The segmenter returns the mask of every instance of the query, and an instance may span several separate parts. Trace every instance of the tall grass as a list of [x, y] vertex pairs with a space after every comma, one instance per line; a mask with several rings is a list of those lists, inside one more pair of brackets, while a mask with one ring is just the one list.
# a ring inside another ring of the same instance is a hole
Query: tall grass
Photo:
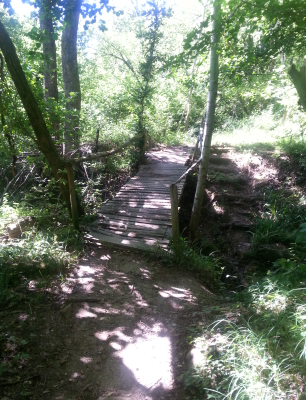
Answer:
[[[198, 393], [206, 393], [207, 398], [222, 399], [297, 399], [305, 389], [306, 361], [306, 287], [300, 287], [290, 288], [280, 275], [271, 278], [267, 278], [259, 284], [252, 285], [244, 294], [244, 299], [240, 300], [239, 307], [242, 316], [235, 321], [228, 319], [223, 319], [215, 322], [201, 337], [202, 347], [206, 355], [206, 361], [195, 370], [187, 375], [187, 384], [197, 382]], [[200, 376], [206, 376], [205, 380], [195, 380]], [[215, 351], [210, 351], [213, 346]], [[192, 380], [190, 374], [194, 376]]]

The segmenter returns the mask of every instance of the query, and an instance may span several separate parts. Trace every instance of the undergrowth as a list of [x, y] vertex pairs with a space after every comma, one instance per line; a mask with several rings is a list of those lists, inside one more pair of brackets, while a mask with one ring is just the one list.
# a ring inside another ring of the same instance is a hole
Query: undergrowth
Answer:
[[281, 243], [285, 245], [289, 245], [295, 240], [295, 236], [300, 224], [306, 220], [306, 210], [303, 202], [299, 196], [293, 192], [288, 194], [286, 190], [274, 190], [269, 188], [263, 191], [264, 203], [263, 212], [259, 215], [255, 221], [255, 225], [253, 237], [253, 246], [255, 249], [262, 245], [273, 243]]
[[[17, 222], [19, 218], [30, 216], [36, 219], [34, 226], [22, 233], [22, 235], [14, 239], [7, 239], [4, 235], [0, 242], [0, 301], [2, 305], [14, 299], [17, 292], [27, 290], [29, 283], [33, 281], [34, 286], [42, 284], [48, 286], [48, 282], [54, 274], [64, 276], [66, 268], [74, 262], [82, 246], [79, 234], [71, 226], [69, 217], [65, 207], [52, 190], [40, 187], [31, 189], [26, 198], [19, 202], [10, 202], [6, 195], [0, 210], [0, 236], [7, 233], [6, 229], [9, 224]], [[41, 197], [42, 193], [49, 194]]]
[[306, 280], [306, 264], [305, 260], [306, 228], [304, 223], [296, 235], [296, 241], [292, 246], [292, 259], [281, 259], [276, 261], [265, 277], [237, 295], [232, 311], [203, 331], [201, 335], [195, 338], [194, 342], [200, 342], [203, 354], [203, 362], [195, 369], [188, 372], [185, 377], [185, 383], [187, 387], [193, 387], [197, 395], [192, 399], [201, 399], [205, 396], [212, 399], [296, 399], [306, 392]]
[[[240, 151], [250, 151], [267, 157], [267, 153], [275, 159], [275, 165], [284, 176], [282, 189], [262, 188], [260, 195], [264, 198], [263, 206], [254, 221], [252, 250], [249, 256], [253, 261], [263, 248], [285, 250], [286, 255], [268, 263], [256, 261], [257, 270], [250, 272], [251, 286], [233, 295], [227, 312], [200, 333], [195, 333], [189, 343], [202, 351], [202, 362], [182, 376], [189, 393], [188, 400], [214, 399], [257, 400], [292, 399], [306, 399], [306, 246], [306, 213], [303, 186], [299, 189], [298, 184], [306, 181], [306, 164], [305, 141], [301, 133], [305, 127], [305, 116], [301, 114], [299, 122], [287, 120], [281, 127], [276, 120], [277, 116], [268, 111], [243, 121], [231, 121], [227, 134], [220, 134], [217, 140], [224, 143], [237, 144]], [[246, 131], [250, 132], [250, 136], [245, 135]]]

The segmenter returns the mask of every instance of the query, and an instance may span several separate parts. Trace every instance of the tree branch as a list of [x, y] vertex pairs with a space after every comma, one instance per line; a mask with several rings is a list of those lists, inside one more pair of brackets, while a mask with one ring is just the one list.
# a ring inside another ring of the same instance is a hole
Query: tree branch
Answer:
[[69, 159], [69, 162], [76, 164], [82, 162], [90, 161], [93, 160], [110, 156], [114, 154], [118, 153], [133, 142], [133, 141], [138, 140], [143, 138], [143, 135], [140, 135], [128, 140], [122, 145], [115, 149], [103, 152], [101, 152], [78, 158], [73, 158]]
[[[123, 62], [134, 75], [137, 81], [140, 85], [142, 87], [141, 83], [137, 75], [137, 74], [134, 69], [130, 60], [126, 59], [125, 58], [119, 50], [119, 52], [120, 56], [117, 55], [112, 53], [109, 53], [107, 54]], [[116, 48], [115, 50], [117, 50]]]

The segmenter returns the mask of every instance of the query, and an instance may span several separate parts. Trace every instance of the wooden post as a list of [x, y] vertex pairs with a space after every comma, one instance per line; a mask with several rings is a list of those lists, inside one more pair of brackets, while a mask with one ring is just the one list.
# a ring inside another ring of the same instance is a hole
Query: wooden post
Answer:
[[72, 220], [74, 228], [79, 231], [78, 210], [77, 206], [75, 190], [74, 181], [74, 176], [72, 164], [68, 163], [66, 165], [68, 181], [70, 198], [71, 212]]
[[171, 184], [170, 187], [171, 210], [172, 230], [172, 236], [174, 244], [175, 247], [179, 245], [180, 239], [179, 221], [178, 208], [178, 192], [177, 185], [175, 184]]
[[149, 135], [148, 140], [148, 149], [151, 150], [152, 146], [152, 139], [151, 135]]

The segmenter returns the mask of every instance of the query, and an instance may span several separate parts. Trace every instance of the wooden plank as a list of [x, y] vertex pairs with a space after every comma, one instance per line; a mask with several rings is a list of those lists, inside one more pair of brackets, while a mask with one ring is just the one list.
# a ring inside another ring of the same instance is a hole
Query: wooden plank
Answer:
[[165, 231], [167, 229], [168, 225], [164, 225], [154, 224], [144, 223], [132, 222], [128, 220], [126, 221], [111, 220], [105, 221], [99, 220], [99, 224], [96, 225], [97, 227], [102, 226], [112, 227], [115, 229], [120, 228], [118, 229], [132, 230], [136, 230], [143, 231], [143, 230], [155, 232], [161, 231]]
[[127, 184], [125, 187], [125, 188], [130, 189], [130, 188], [135, 189], [151, 189], [155, 188], [158, 190], [170, 190], [170, 186], [172, 183], [172, 181], [167, 181], [169, 182], [164, 181], [164, 180], [160, 182], [150, 182], [150, 179], [148, 178], [147, 182], [139, 182], [132, 185]]
[[164, 184], [164, 186], [166, 186], [172, 183], [174, 181], [171, 179], [175, 179], [177, 176], [176, 174], [175, 178], [169, 179], [166, 178], [168, 177], [162, 177], [153, 179], [152, 177], [142, 177], [142, 179], [134, 180], [132, 180], [132, 179], [127, 182], [125, 186], [126, 186], [130, 185], [135, 186], [138, 184], [145, 184], [153, 186], [157, 184]]
[[115, 198], [105, 204], [105, 206], [110, 205], [114, 205], [114, 206], [122, 204], [123, 205], [127, 205], [131, 207], [150, 208], [157, 208], [165, 206], [170, 205], [170, 199], [161, 199], [151, 200], [147, 199], [135, 198], [126, 197], [124, 198]]
[[[154, 192], [154, 196], [153, 194], [152, 198], [158, 197], [156, 198], [162, 198], [164, 197], [169, 198], [169, 202], [170, 200], [170, 185], [168, 189], [167, 187], [166, 190], [160, 190], [157, 188], [130, 188], [123, 190], [122, 190], [113, 198], [117, 197], [124, 196], [138, 197], [136, 196], [143, 197], [149, 197], [152, 193], [153, 190]], [[178, 191], [180, 191], [183, 189], [183, 185], [182, 185], [178, 187]]]
[[92, 232], [86, 236], [90, 239], [95, 239], [102, 242], [107, 243], [126, 248], [131, 248], [143, 250], [150, 250], [155, 246], [160, 246], [161, 248], [165, 248], [168, 246], [164, 243], [165, 244], [159, 244], [158, 240], [147, 240], [128, 239], [119, 237], [115, 235], [109, 236], [104, 235], [96, 232]]
[[168, 199], [170, 198], [168, 190], [156, 192], [152, 193], [152, 191], [144, 192], [140, 190], [136, 190], [138, 191], [119, 191], [117, 195], [113, 197], [113, 199], [118, 198], [120, 198], [130, 196], [131, 198], [135, 198], [140, 197], [138, 198], [153, 199]]
[[134, 180], [132, 177], [128, 182], [138, 183], [142, 183], [148, 180], [150, 180], [152, 183], [160, 181], [167, 183], [170, 182], [170, 184], [176, 179], [179, 174], [180, 173], [174, 174], [172, 175], [174, 176], [168, 175], [161, 175], [157, 176], [143, 175], [137, 179]]
[[116, 232], [105, 229], [93, 229], [92, 232], [103, 234], [105, 236], [111, 236], [115, 235], [122, 238], [131, 239], [135, 239], [142, 240], [142, 239], [146, 240], [155, 241], [156, 243], [157, 239], [161, 244], [168, 244], [169, 242], [170, 241], [166, 238], [150, 236], [137, 236], [139, 237], [131, 236], [130, 237], [125, 233], [127, 232], [120, 232], [114, 233]]
[[174, 182], [172, 180], [160, 179], [153, 179], [149, 177], [146, 177], [145, 179], [137, 181], [132, 182], [131, 180], [127, 182], [124, 186], [125, 187], [131, 187], [144, 186], [146, 187], [162, 185], [160, 187], [162, 188], [166, 188], [170, 186], [171, 182], [172, 183]]
[[99, 232], [105, 234], [105, 232], [109, 232], [123, 237], [123, 236], [131, 238], [139, 238], [137, 239], [146, 238], [155, 238], [161, 240], [167, 239], [168, 237], [168, 228], [164, 228], [164, 232], [160, 231], [158, 232], [150, 230], [138, 230], [128, 229], [124, 230], [120, 228], [110, 227], [112, 226], [106, 227], [100, 226], [102, 227], [97, 227], [92, 229], [92, 231]]
[[169, 210], [165, 210], [168, 212], [159, 212], [157, 213], [152, 211], [150, 212], [142, 210], [136, 210], [134, 209], [130, 210], [124, 209], [126, 210], [120, 209], [122, 210], [111, 208], [110, 208], [106, 210], [101, 210], [101, 213], [106, 213], [109, 215], [117, 215], [121, 217], [124, 216], [129, 216], [143, 218], [157, 219], [170, 220], [170, 214]]
[[96, 227], [92, 229], [92, 231], [97, 232], [104, 234], [108, 232], [121, 236], [125, 236], [131, 238], [157, 238], [160, 240], [162, 240], [166, 238], [166, 234], [167, 228], [164, 229], [164, 231], [160, 231], [158, 232], [150, 230], [143, 230], [125, 229], [108, 226], [109, 227], [104, 227], [100, 226], [102, 227]]
[[157, 210], [163, 212], [169, 212], [166, 210], [170, 210], [170, 202], [163, 203], [157, 204], [155, 208], [153, 205], [148, 203], [146, 204], [142, 203], [142, 204], [135, 202], [135, 205], [129, 203], [133, 202], [128, 200], [126, 201], [121, 201], [113, 202], [108, 204], [103, 207], [103, 210], [107, 210], [112, 209], [119, 211], [124, 209], [125, 210], [138, 210], [144, 212], [150, 212], [150, 210], [157, 211]]
[[[142, 216], [127, 216], [123, 215], [111, 214], [99, 213], [98, 216], [99, 216], [99, 220], [104, 221], [129, 221], [137, 223], [146, 223], [151, 224], [149, 223], [155, 224], [155, 223], [160, 225], [171, 226], [171, 222], [169, 218], [166, 216], [167, 219], [162, 218], [158, 219], [143, 218]], [[96, 224], [97, 221], [92, 225]]]
[[[168, 195], [170, 199], [170, 185], [169, 187], [162, 189], [161, 189], [157, 187], [129, 187], [119, 191], [118, 194], [128, 194], [136, 196], [138, 194], [147, 195], [152, 194], [153, 191], [157, 197], [160, 193], [160, 195]], [[182, 190], [183, 185], [179, 185], [181, 186], [178, 186], [178, 190]]]
[[158, 232], [160, 231], [165, 232], [169, 225], [159, 224], [140, 223], [128, 220], [124, 221], [112, 220], [104, 221], [100, 220], [96, 227], [108, 227], [116, 229], [134, 230], [141, 231], [145, 230], [147, 231]]
[[119, 222], [129, 222], [137, 224], [155, 224], [161, 226], [171, 226], [171, 220], [167, 221], [163, 220], [143, 218], [139, 217], [125, 216], [111, 215], [103, 214], [99, 214], [99, 220], [94, 222], [96, 223], [92, 224], [93, 227], [98, 221], [108, 222], [110, 221]]
[[[155, 185], [153, 185], [149, 183], [146, 184], [138, 185], [127, 185], [122, 188], [121, 188], [119, 193], [127, 191], [131, 191], [148, 192], [153, 194], [156, 193], [156, 194], [161, 193], [169, 193], [171, 184], [164, 186], [163, 187], [163, 183], [158, 183]], [[181, 184], [178, 184], [178, 189], [179, 188], [183, 187], [183, 183], [179, 183]], [[154, 190], [154, 192], [151, 191]]]
[[137, 179], [132, 178], [127, 182], [134, 182], [132, 183], [139, 182], [145, 182], [149, 178], [152, 183], [160, 181], [167, 182], [171, 182], [175, 179], [176, 179], [179, 174], [180, 173], [175, 173], [177, 174], [169, 175], [161, 175], [161, 174], [157, 176], [158, 175], [153, 176], [148, 175], [144, 175], [137, 177]]
[[104, 210], [103, 212], [110, 216], [129, 217], [145, 219], [154, 219], [164, 221], [171, 221], [171, 215], [170, 210], [166, 210], [167, 212], [168, 213], [162, 212], [153, 212], [151, 209], [151, 212], [146, 212], [139, 210], [125, 210], [107, 209], [109, 210]]
[[168, 214], [154, 214], [134, 213], [125, 213], [121, 212], [121, 213], [109, 211], [108, 214], [110, 216], [118, 216], [122, 217], [124, 216], [128, 218], [130, 217], [134, 218], [149, 219], [156, 219], [161, 221], [164, 223], [172, 222], [171, 221], [171, 217], [170, 213]]
[[152, 197], [150, 193], [143, 194], [145, 193], [134, 193], [136, 194], [130, 193], [119, 193], [121, 194], [114, 197], [114, 198], [109, 200], [109, 202], [113, 201], [114, 200], [127, 199], [136, 200], [138, 199], [144, 201], [156, 201], [161, 200], [165, 201], [170, 201], [170, 197], [168, 193], [161, 193], [158, 195], [153, 195]]
[[156, 189], [156, 193], [160, 193], [159, 192], [163, 193], [168, 193], [170, 189], [170, 185], [164, 186], [162, 186], [162, 184], [151, 185], [149, 184], [143, 184], [143, 185], [136, 186], [138, 185], [127, 185], [120, 189], [120, 192], [129, 191], [140, 191], [148, 192], [152, 193], [152, 188]]

